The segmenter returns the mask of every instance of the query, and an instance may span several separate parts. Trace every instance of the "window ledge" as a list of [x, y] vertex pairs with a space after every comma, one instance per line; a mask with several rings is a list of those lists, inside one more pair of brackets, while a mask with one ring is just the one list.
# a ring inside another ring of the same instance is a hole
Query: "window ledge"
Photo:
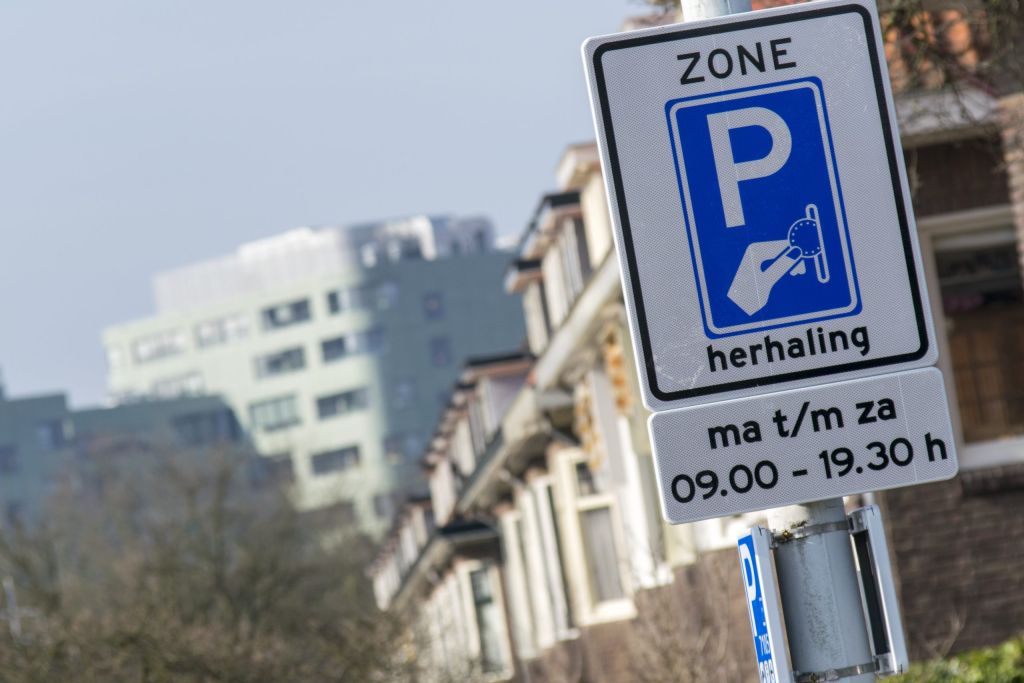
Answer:
[[536, 645], [536, 651], [533, 658], [539, 658], [546, 651], [560, 643], [577, 639], [579, 636], [579, 629], [572, 628], [567, 630], [557, 633], [551, 638], [539, 639]]
[[961, 470], [972, 470], [993, 467], [1003, 465], [1024, 463], [1024, 435], [1017, 435], [1008, 437], [966, 444], [962, 448], [958, 457]]
[[581, 621], [581, 626], [586, 627], [631, 619], [636, 616], [636, 609], [631, 599], [623, 598], [597, 604]]

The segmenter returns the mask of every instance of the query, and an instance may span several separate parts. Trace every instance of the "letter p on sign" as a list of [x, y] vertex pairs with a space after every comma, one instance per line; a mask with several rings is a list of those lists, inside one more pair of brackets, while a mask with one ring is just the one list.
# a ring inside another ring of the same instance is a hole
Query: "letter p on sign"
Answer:
[[[726, 227], [739, 227], [746, 223], [738, 184], [743, 181], [767, 177], [779, 171], [789, 158], [792, 146], [792, 141], [789, 128], [784, 119], [772, 110], [762, 107], [751, 107], [743, 109], [708, 114], [707, 119], [725, 220]], [[736, 162], [730, 135], [732, 130], [758, 126], [769, 134], [772, 143], [766, 155], [759, 158]]]

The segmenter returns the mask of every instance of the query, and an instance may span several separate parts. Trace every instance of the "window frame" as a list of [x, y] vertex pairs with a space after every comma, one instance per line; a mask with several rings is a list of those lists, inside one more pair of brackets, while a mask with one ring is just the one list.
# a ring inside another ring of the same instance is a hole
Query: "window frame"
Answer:
[[[302, 344], [261, 354], [254, 357], [253, 362], [255, 378], [259, 380], [268, 379], [287, 375], [305, 370], [307, 366], [305, 348]], [[284, 365], [287, 359], [288, 365]]]
[[[313, 320], [312, 304], [308, 296], [276, 304], [262, 307], [260, 311], [260, 321], [262, 330], [268, 332], [287, 328]], [[285, 309], [289, 312], [287, 320], [281, 321], [275, 320], [277, 313]], [[296, 316], [295, 310], [303, 311], [302, 315]]]
[[497, 624], [500, 630], [499, 644], [503, 661], [501, 669], [491, 672], [481, 672], [480, 680], [488, 683], [508, 679], [513, 675], [514, 658], [510, 641], [508, 613], [501, 576], [497, 566], [494, 562], [475, 559], [459, 561], [454, 568], [458, 587], [458, 599], [461, 603], [463, 616], [462, 621], [466, 628], [464, 635], [467, 641], [469, 654], [473, 661], [482, 665], [482, 653], [481, 632], [472, 587], [471, 574], [481, 571], [487, 572], [492, 598], [498, 612]]
[[[320, 477], [350, 472], [361, 468], [363, 460], [362, 455], [362, 450], [358, 444], [349, 444], [349, 445], [322, 451], [316, 452], [310, 454], [310, 471], [313, 477]], [[352, 452], [355, 456], [353, 464], [345, 464], [341, 467], [322, 470], [318, 470], [317, 465], [318, 458], [321, 461], [336, 459], [341, 459]]]
[[[637, 614], [632, 597], [634, 584], [629, 578], [629, 564], [618, 501], [613, 491], [606, 491], [584, 496], [579, 495], [576, 483], [576, 465], [588, 456], [579, 448], [567, 448], [555, 454], [556, 485], [559, 491], [562, 505], [560, 516], [564, 532], [561, 536], [564, 542], [566, 570], [570, 577], [570, 588], [581, 593], [573, 603], [578, 611], [576, 623], [585, 626], [633, 618]], [[609, 509], [613, 539], [617, 555], [619, 580], [622, 584], [622, 597], [605, 600], [597, 600], [589, 565], [589, 556], [583, 529], [582, 513], [603, 508]]]
[[[341, 417], [366, 410], [370, 407], [369, 389], [366, 385], [345, 390], [332, 394], [314, 397], [317, 419], [322, 421]], [[333, 400], [335, 404], [344, 401], [345, 408], [328, 414], [323, 412], [324, 401]]]
[[[1015, 223], [1012, 204], [1001, 204], [994, 206], [922, 217], [917, 220], [920, 249], [928, 291], [932, 294], [930, 301], [939, 352], [939, 367], [944, 376], [949, 410], [957, 443], [958, 459], [961, 471], [1012, 464], [1024, 463], [1024, 434], [989, 440], [966, 443], [963, 436], [962, 420], [947, 333], [948, 323], [942, 306], [941, 289], [937, 268], [936, 253], [936, 242], [961, 237], [969, 242], [972, 236]], [[1015, 235], [1015, 242], [1020, 249], [1020, 237]]]
[[[294, 393], [250, 402], [248, 406], [250, 423], [257, 431], [269, 433], [279, 432], [302, 424], [302, 417], [298, 398]], [[293, 408], [294, 421], [275, 423], [269, 428], [259, 422], [256, 418], [255, 410], [260, 409], [265, 409], [272, 405], [278, 407], [289, 403]]]

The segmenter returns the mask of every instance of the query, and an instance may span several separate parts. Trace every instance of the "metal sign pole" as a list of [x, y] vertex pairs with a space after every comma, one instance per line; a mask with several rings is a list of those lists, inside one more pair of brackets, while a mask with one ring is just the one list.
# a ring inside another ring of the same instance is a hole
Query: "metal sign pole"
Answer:
[[[842, 498], [769, 510], [769, 523], [774, 532], [784, 538], [788, 530], [791, 539], [778, 545], [775, 554], [781, 600], [783, 605], [792, 667], [796, 673], [796, 683], [842, 679], [851, 683], [872, 683], [874, 666], [861, 606], [861, 600]], [[683, 20], [688, 21], [751, 11], [751, 0], [681, 0]]]
[[851, 683], [872, 683], [876, 665], [870, 648], [850, 539], [849, 524], [841, 498], [769, 510], [769, 524], [776, 537], [775, 562], [791, 660], [797, 683], [838, 680]]
[[681, 8], [684, 21], [703, 19], [751, 11], [752, 7], [751, 0], [681, 0]]

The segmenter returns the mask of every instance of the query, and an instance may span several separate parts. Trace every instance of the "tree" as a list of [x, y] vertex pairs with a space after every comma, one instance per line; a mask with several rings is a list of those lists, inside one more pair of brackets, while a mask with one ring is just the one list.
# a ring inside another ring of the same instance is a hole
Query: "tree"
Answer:
[[138, 681], [142, 683], [266, 683], [282, 681], [390, 681], [402, 675], [390, 665], [389, 642], [397, 629], [375, 610], [362, 572], [370, 546], [350, 531], [340, 541], [293, 509], [281, 492], [252, 476], [252, 460], [227, 451], [192, 454], [149, 448], [104, 449], [104, 444], [63, 480], [51, 510], [38, 524], [0, 532], [0, 573], [14, 578], [17, 595], [19, 628], [0, 628], [0, 668], [7, 683]]

